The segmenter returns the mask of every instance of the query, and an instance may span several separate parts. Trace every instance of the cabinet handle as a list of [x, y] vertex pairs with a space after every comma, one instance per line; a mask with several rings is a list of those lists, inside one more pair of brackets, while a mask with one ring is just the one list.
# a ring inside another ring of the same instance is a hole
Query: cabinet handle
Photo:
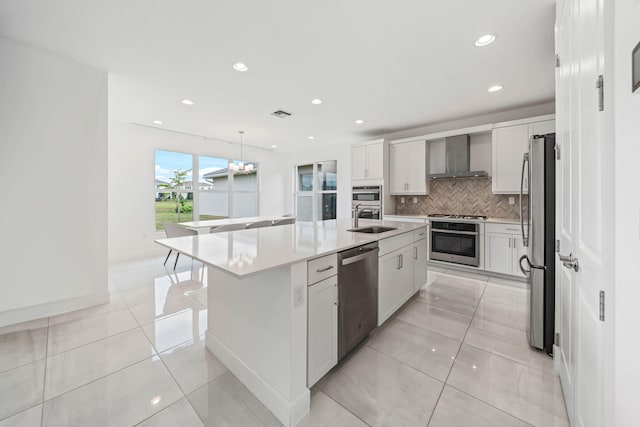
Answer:
[[414, 247], [414, 259], [417, 260], [418, 258], [418, 248], [416, 247]]
[[338, 287], [336, 283], [334, 286], [334, 303], [337, 307], [339, 304], [338, 298], [339, 299]]
[[335, 267], [333, 265], [329, 265], [329, 266], [319, 269], [316, 270], [317, 273], [321, 273], [329, 270]]
[[400, 258], [401, 269], [402, 267], [403, 269], [403, 256], [401, 253]]
[[397, 269], [401, 269], [402, 268], [401, 265], [401, 255], [398, 255], [397, 258]]

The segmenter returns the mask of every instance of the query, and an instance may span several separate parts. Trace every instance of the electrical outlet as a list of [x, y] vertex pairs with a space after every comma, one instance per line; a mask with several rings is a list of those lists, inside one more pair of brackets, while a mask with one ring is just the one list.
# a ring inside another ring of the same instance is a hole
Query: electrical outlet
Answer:
[[417, 204], [418, 200], [417, 197], [413, 197], [413, 203], [416, 204]]
[[403, 197], [400, 198], [400, 203], [404, 204], [405, 202], [405, 198]]
[[508, 198], [508, 202], [510, 205], [514, 205], [515, 203], [515, 197], [510, 197]]
[[294, 307], [302, 305], [304, 302], [304, 286], [300, 285], [294, 287]]

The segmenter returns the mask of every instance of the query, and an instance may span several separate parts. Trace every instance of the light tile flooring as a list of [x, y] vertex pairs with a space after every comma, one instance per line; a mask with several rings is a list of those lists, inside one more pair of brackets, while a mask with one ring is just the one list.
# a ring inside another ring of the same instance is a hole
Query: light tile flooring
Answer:
[[[111, 304], [0, 329], [0, 426], [34, 426], [280, 426], [279, 421], [203, 346], [206, 320], [206, 273], [199, 263], [181, 259], [177, 272], [164, 268], [159, 258], [116, 264], [110, 270]], [[526, 293], [520, 284], [447, 270], [431, 269], [426, 287], [357, 349], [312, 388], [311, 411], [300, 426], [567, 426], [568, 422], [558, 377], [553, 370], [552, 358], [530, 348], [525, 335]]]

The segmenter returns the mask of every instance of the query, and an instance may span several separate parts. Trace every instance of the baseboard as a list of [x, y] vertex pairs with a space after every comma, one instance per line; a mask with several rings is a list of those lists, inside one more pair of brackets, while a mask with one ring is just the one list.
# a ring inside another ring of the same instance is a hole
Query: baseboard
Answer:
[[0, 313], [0, 327], [3, 327], [29, 321], [48, 317], [83, 309], [102, 304], [109, 303], [110, 299], [109, 292], [105, 290], [104, 292], [73, 298], [45, 303], [6, 311]]
[[207, 331], [205, 338], [206, 347], [239, 379], [285, 426], [294, 426], [308, 414], [310, 407], [310, 393], [308, 388], [305, 388], [304, 392], [293, 401], [289, 402], [284, 398], [266, 382], [250, 367], [237, 357], [221, 342]]

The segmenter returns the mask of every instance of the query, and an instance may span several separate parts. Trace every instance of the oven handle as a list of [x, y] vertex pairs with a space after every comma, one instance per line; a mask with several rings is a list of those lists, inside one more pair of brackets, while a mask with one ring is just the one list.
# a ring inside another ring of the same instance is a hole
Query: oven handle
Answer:
[[433, 229], [432, 227], [431, 232], [434, 233], [443, 233], [452, 234], [471, 235], [476, 235], [480, 234], [478, 232], [466, 231], [447, 230], [441, 229]]

